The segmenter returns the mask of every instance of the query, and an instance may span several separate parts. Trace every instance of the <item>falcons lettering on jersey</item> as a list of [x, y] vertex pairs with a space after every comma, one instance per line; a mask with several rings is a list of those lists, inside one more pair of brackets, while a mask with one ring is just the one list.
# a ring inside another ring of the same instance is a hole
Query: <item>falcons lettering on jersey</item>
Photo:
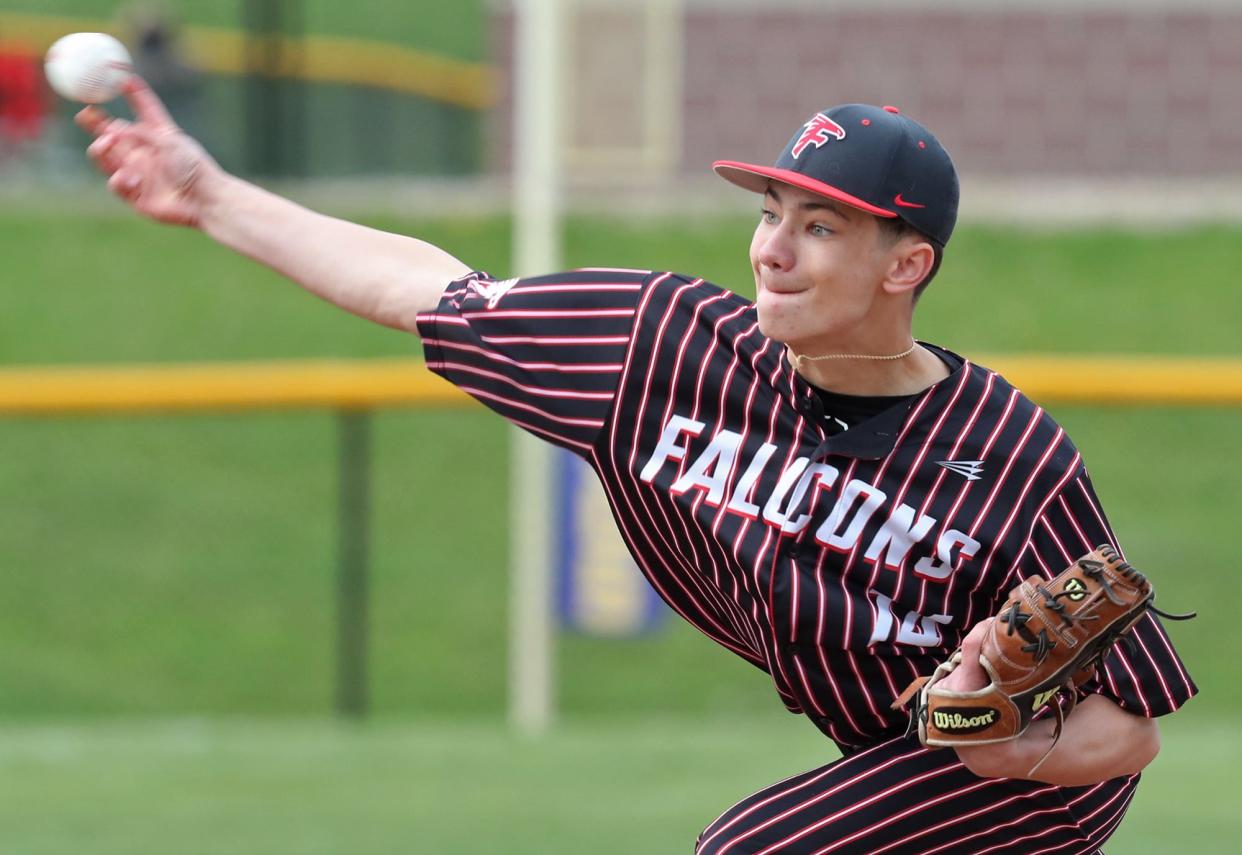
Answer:
[[839, 124], [822, 113], [818, 113], [806, 123], [800, 136], [792, 148], [791, 153], [796, 160], [809, 145], [820, 148], [831, 139], [843, 140], [846, 134], [845, 129]]
[[[917, 544], [927, 540], [930, 554], [919, 559], [912, 570], [916, 576], [941, 583], [980, 551], [982, 543], [967, 534], [952, 528], [930, 537], [939, 521], [904, 502], [889, 508], [888, 495], [872, 484], [856, 478], [841, 483], [839, 468], [800, 455], [781, 471], [771, 495], [755, 496], [756, 486], [778, 450], [776, 446], [765, 442], [749, 460], [741, 459], [743, 436], [733, 431], [719, 429], [695, 459], [685, 466], [670, 488], [674, 496], [700, 490], [705, 504], [751, 520], [759, 520], [786, 535], [797, 535], [807, 528], [811, 520], [810, 513], [793, 514], [814, 489], [833, 494], [836, 499], [812, 535], [815, 542], [823, 547], [845, 552], [856, 548], [873, 517], [885, 507], [883, 522], [865, 546], [864, 558], [897, 571]], [[640, 480], [652, 484], [658, 472], [669, 462], [685, 462], [687, 451], [683, 436], [696, 437], [705, 433], [706, 423], [675, 414], [669, 418], [657, 444], [640, 473]], [[922, 626], [923, 633], [906, 632], [910, 643], [931, 645], [939, 642], [939, 633], [932, 631], [934, 625], [946, 622], [947, 616], [936, 615], [924, 624], [918, 615], [910, 619]], [[742, 473], [730, 490], [731, 475], [734, 471]], [[881, 616], [888, 605], [880, 604]]]

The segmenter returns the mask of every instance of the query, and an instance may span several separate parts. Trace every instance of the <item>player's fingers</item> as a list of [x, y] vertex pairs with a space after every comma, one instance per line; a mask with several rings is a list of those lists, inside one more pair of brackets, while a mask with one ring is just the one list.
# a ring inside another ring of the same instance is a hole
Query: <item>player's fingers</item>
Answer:
[[116, 134], [104, 132], [88, 145], [86, 152], [91, 158], [97, 158], [106, 154], [115, 144], [118, 138]]
[[94, 106], [88, 106], [78, 112], [75, 116], [75, 122], [82, 130], [97, 136], [105, 131], [108, 125], [113, 119], [106, 111]]
[[980, 655], [984, 634], [990, 625], [990, 620], [979, 624], [962, 640], [960, 663], [944, 681], [944, 688], [954, 691], [976, 691], [987, 686], [991, 680], [980, 662]]
[[102, 133], [109, 134], [120, 134], [136, 132], [139, 128], [131, 122], [123, 119], [115, 118], [110, 118], [108, 122], [103, 126]]
[[135, 142], [122, 132], [106, 131], [87, 147], [87, 155], [104, 173], [109, 175], [116, 171], [135, 147]]
[[88, 146], [86, 152], [89, 158], [101, 172], [107, 175], [113, 174], [119, 167], [120, 163], [114, 152], [116, 135], [104, 133]]
[[76, 123], [86, 131], [93, 134], [96, 138], [87, 148], [87, 155], [104, 174], [112, 174], [119, 164], [118, 158], [123, 156], [123, 150], [118, 150], [118, 143], [126, 138], [127, 132], [131, 132], [134, 127], [131, 122], [113, 117], [97, 107], [87, 107], [75, 116]]
[[141, 179], [137, 173], [121, 169], [112, 174], [108, 182], [108, 189], [115, 194], [128, 201], [136, 199], [141, 191]]
[[964, 654], [968, 645], [970, 646], [977, 652], [981, 646], [983, 637], [990, 628], [995, 618], [991, 617], [976, 624], [967, 635], [963, 641], [962, 645]]
[[101, 133], [87, 148], [88, 156], [97, 161], [109, 158], [121, 161], [132, 152], [146, 147], [157, 148], [161, 132], [122, 120], [112, 119]]
[[962, 657], [962, 663], [970, 670], [977, 667], [984, 637], [989, 629], [994, 618], [990, 618], [975, 625], [963, 640], [961, 645]]
[[155, 128], [167, 128], [176, 126], [163, 104], [142, 78], [136, 75], [131, 75], [123, 90], [126, 99], [138, 120]]

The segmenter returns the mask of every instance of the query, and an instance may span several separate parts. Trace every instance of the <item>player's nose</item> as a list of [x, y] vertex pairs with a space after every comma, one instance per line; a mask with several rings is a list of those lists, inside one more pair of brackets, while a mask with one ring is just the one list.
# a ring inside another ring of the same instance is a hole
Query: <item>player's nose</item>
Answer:
[[772, 230], [762, 237], [757, 248], [757, 258], [761, 266], [777, 270], [788, 271], [794, 266], [795, 258], [790, 242], [781, 229], [777, 228]]

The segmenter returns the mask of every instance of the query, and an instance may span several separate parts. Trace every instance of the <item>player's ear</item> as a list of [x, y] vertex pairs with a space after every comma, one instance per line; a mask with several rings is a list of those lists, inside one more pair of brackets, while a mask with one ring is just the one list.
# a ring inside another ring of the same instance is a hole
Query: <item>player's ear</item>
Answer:
[[889, 254], [889, 263], [887, 275], [883, 286], [886, 293], [896, 295], [913, 292], [926, 278], [931, 272], [935, 261], [935, 250], [929, 242], [913, 236], [906, 236], [895, 242]]

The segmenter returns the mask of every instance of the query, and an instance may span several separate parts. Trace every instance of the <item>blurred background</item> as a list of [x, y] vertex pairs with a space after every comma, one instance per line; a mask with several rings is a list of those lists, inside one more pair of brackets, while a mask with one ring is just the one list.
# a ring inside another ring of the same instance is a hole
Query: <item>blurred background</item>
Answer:
[[[92, 411], [79, 401], [75, 415], [0, 411], [0, 853], [682, 852], [721, 810], [755, 789], [836, 756], [810, 723], [785, 714], [767, 678], [652, 607], [616, 552], [606, 517], [571, 469], [554, 471], [554, 519], [571, 553], [556, 555], [555, 723], [537, 738], [509, 725], [509, 432], [496, 417], [451, 402], [134, 412]], [[746, 253], [756, 202], [709, 174], [715, 158], [770, 160], [811, 112], [844, 100], [896, 105], [935, 130], [963, 174], [962, 224], [916, 319], [916, 333], [989, 365], [1031, 354], [1146, 357], [1154, 403], [1139, 406], [1040, 398], [1076, 438], [1128, 556], [1155, 579], [1162, 607], [1201, 613], [1170, 631], [1203, 693], [1163, 726], [1164, 745], [1109, 852], [1235, 851], [1239, 822], [1229, 781], [1237, 766], [1242, 637], [1228, 610], [1237, 561], [1229, 540], [1242, 513], [1238, 379], [1242, 372], [1242, 3], [1235, 0], [940, 0], [562, 0], [559, 140], [562, 264], [678, 269], [751, 294]], [[514, 272], [515, 83], [523, 2], [475, 0], [186, 0], [127, 4], [98, 0], [0, 0], [0, 403], [36, 369], [210, 362], [226, 378], [256, 361], [421, 359], [416, 339], [345, 316], [196, 234], [142, 223], [109, 198], [86, 160], [71, 106], [48, 92], [40, 68], [46, 47], [66, 32], [103, 29], [120, 37], [177, 119], [228, 168], [324, 211], [427, 239], [499, 277]], [[1216, 403], [1171, 404], [1185, 386], [1220, 387]]]

